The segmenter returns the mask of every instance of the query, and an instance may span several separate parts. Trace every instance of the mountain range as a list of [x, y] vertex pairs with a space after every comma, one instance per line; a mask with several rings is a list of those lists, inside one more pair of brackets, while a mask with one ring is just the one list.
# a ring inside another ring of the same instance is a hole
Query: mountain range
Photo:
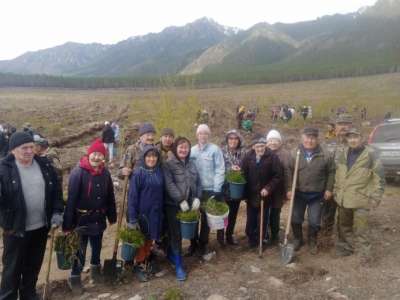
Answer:
[[362, 8], [354, 13], [325, 16], [314, 20], [289, 24], [277, 23], [273, 24], [259, 23], [246, 30], [223, 26], [208, 18], [203, 18], [181, 27], [169, 27], [160, 32], [129, 38], [114, 45], [92, 44], [83, 44], [70, 42], [52, 48], [26, 53], [12, 60], [0, 61], [0, 73], [37, 74], [88, 77], [156, 77], [170, 75], [195, 76], [199, 78], [228, 78], [239, 81], [244, 80], [249, 77], [263, 81], [272, 76], [277, 80], [291, 78], [314, 78], [363, 74], [364, 72], [400, 71], [400, 0], [378, 0], [374, 6]]

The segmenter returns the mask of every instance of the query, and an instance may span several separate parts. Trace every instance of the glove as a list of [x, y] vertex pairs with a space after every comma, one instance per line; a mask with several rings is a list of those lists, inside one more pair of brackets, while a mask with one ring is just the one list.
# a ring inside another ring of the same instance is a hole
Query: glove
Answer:
[[185, 200], [181, 202], [180, 205], [180, 209], [184, 212], [188, 211], [189, 210], [189, 206], [187, 201]]
[[194, 198], [192, 204], [192, 209], [190, 210], [195, 211], [197, 211], [200, 207], [201, 202], [200, 201], [198, 198]]
[[56, 228], [60, 227], [62, 225], [63, 221], [63, 215], [60, 213], [55, 213], [52, 215], [51, 222], [51, 227]]
[[127, 225], [128, 229], [135, 230], [140, 230], [139, 226], [137, 222], [133, 222], [131, 223], [127, 223]]

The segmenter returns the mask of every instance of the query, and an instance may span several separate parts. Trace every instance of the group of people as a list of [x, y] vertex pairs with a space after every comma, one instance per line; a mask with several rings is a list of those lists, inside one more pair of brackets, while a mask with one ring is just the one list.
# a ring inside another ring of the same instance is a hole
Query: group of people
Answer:
[[[154, 253], [162, 250], [175, 269], [177, 281], [187, 280], [187, 273], [183, 263], [183, 256], [199, 255], [203, 257], [209, 253], [209, 228], [203, 205], [210, 197], [228, 203], [229, 211], [227, 228], [217, 231], [217, 241], [221, 247], [239, 245], [235, 235], [235, 226], [241, 200], [230, 199], [225, 174], [231, 170], [241, 171], [246, 181], [244, 200], [246, 204], [246, 234], [249, 248], [256, 248], [260, 241], [260, 230], [264, 246], [277, 246], [279, 242], [281, 208], [288, 199], [295, 198], [292, 219], [293, 241], [296, 252], [304, 245], [303, 226], [306, 209], [308, 217], [308, 246], [311, 254], [318, 254], [318, 234], [332, 234], [337, 210], [337, 233], [336, 254], [341, 256], [359, 253], [367, 260], [371, 249], [368, 225], [369, 212], [378, 205], [384, 191], [384, 181], [381, 167], [370, 148], [364, 145], [361, 132], [353, 126], [351, 116], [339, 115], [335, 125], [337, 143], [328, 147], [319, 142], [319, 129], [310, 127], [303, 129], [299, 146], [292, 151], [284, 149], [281, 133], [274, 129], [263, 135], [255, 135], [250, 145], [246, 146], [239, 130], [235, 129], [227, 131], [221, 147], [210, 142], [211, 131], [208, 125], [200, 124], [196, 130], [197, 145], [192, 145], [188, 137], [175, 137], [174, 129], [162, 129], [160, 141], [155, 142], [156, 130], [151, 123], [143, 123], [139, 129], [139, 139], [127, 148], [120, 163], [118, 175], [129, 183], [126, 220], [127, 228], [138, 229], [144, 234], [146, 241], [137, 252], [133, 262], [128, 262], [139, 280], [146, 281], [160, 269]], [[96, 139], [69, 175], [68, 196], [64, 209], [62, 189], [55, 168], [47, 157], [34, 154], [35, 141], [28, 132], [16, 132], [10, 138], [8, 155], [0, 161], [0, 224], [3, 229], [3, 272], [0, 291], [0, 299], [32, 299], [37, 299], [36, 283], [44, 255], [49, 228], [61, 226], [66, 235], [79, 228], [80, 245], [68, 282], [73, 291], [82, 292], [81, 274], [84, 267], [87, 245], [91, 246], [90, 275], [96, 282], [101, 276], [101, 255], [103, 235], [108, 223], [115, 224], [117, 217], [113, 180], [105, 162], [107, 154], [106, 141]], [[189, 211], [200, 211], [200, 220], [195, 235], [185, 252], [182, 248], [182, 238], [177, 213]], [[297, 150], [300, 151], [297, 182], [292, 183]], [[260, 228], [260, 207], [264, 207], [264, 228]], [[291, 194], [292, 184], [296, 184], [295, 195]]]

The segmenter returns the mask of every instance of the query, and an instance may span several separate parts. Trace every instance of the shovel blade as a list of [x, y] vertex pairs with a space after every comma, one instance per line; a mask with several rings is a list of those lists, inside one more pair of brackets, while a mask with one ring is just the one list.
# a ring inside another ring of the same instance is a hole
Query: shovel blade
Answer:
[[292, 262], [294, 258], [294, 246], [291, 244], [285, 244], [287, 245], [283, 245], [281, 249], [281, 262], [285, 265], [286, 265]]
[[112, 281], [116, 280], [119, 274], [121, 273], [123, 264], [121, 260], [114, 259], [110, 259], [104, 261], [103, 273], [104, 277], [107, 281]]

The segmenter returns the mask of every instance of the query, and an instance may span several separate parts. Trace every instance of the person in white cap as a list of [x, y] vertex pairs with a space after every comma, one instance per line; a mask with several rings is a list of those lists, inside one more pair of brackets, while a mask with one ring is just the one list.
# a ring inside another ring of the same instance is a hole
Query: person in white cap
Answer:
[[[213, 195], [217, 201], [223, 201], [222, 196], [222, 187], [224, 182], [225, 172], [225, 167], [223, 154], [220, 148], [216, 145], [208, 141], [211, 133], [210, 128], [205, 124], [200, 124], [197, 129], [196, 134], [198, 144], [192, 147], [190, 158], [194, 163], [199, 173], [202, 189], [202, 193], [201, 202], [205, 202]], [[197, 233], [196, 236], [191, 242], [188, 254], [193, 255], [199, 245], [200, 255], [208, 254], [208, 249], [209, 229], [205, 212], [201, 210], [201, 220], [200, 237]]]
[[277, 155], [283, 167], [284, 175], [283, 179], [273, 194], [269, 203], [269, 213], [265, 214], [265, 224], [268, 224], [271, 234], [270, 236], [267, 229], [266, 232], [264, 242], [268, 245], [274, 246], [279, 244], [279, 230], [281, 209], [286, 199], [287, 184], [289, 168], [289, 163], [291, 159], [290, 153], [283, 148], [282, 137], [280, 133], [276, 130], [273, 129], [268, 132], [266, 139], [267, 141], [267, 146], [273, 153]]

